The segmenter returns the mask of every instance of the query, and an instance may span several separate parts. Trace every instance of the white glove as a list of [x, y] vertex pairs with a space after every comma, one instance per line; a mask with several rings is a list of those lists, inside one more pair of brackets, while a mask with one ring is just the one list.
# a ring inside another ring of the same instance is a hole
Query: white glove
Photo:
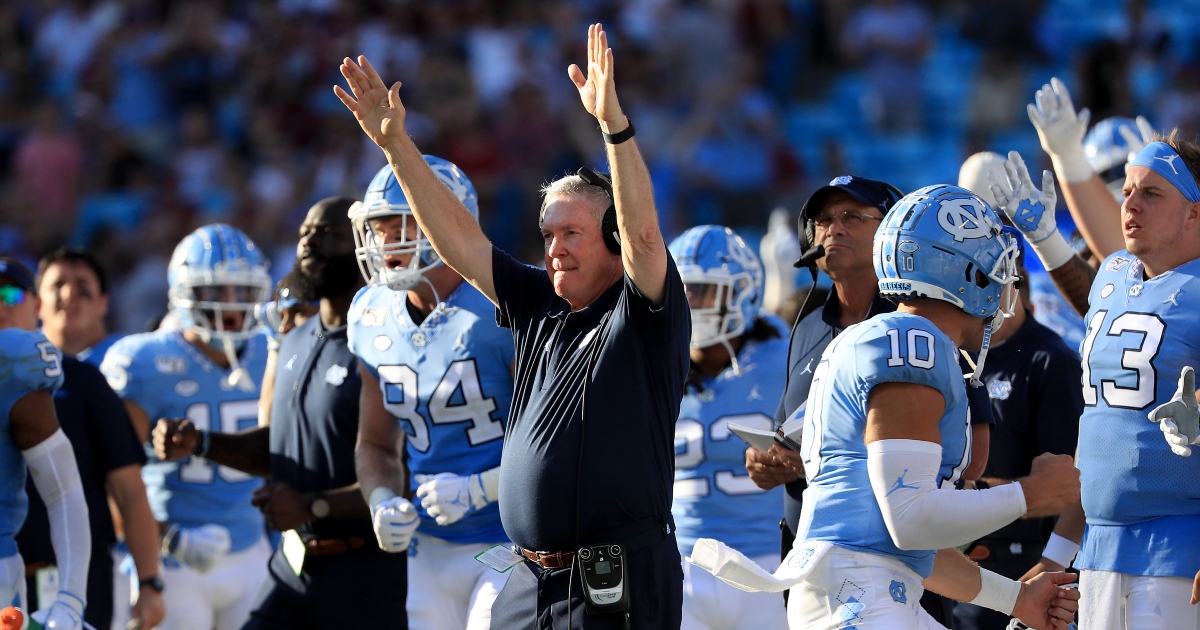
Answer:
[[1151, 422], [1158, 421], [1165, 438], [1173, 453], [1186, 457], [1192, 455], [1190, 446], [1200, 441], [1200, 407], [1196, 400], [1195, 374], [1192, 366], [1185, 366], [1181, 371], [1177, 390], [1170, 401], [1158, 406], [1147, 415]]
[[1085, 108], [1076, 113], [1068, 89], [1058, 78], [1052, 78], [1050, 85], [1045, 85], [1035, 93], [1035, 103], [1027, 104], [1028, 115], [1038, 133], [1042, 148], [1050, 155], [1056, 171], [1061, 179], [1069, 183], [1077, 183], [1089, 180], [1095, 174], [1086, 158], [1083, 147], [1083, 140], [1087, 131], [1091, 112]]
[[445, 526], [461, 520], [467, 513], [485, 507], [489, 502], [478, 473], [463, 477], [450, 473], [440, 473], [436, 475], [417, 475], [413, 478], [420, 484], [416, 491], [416, 495], [430, 516], [434, 517], [438, 525]]
[[1156, 132], [1153, 127], [1146, 118], [1142, 116], [1138, 116], [1135, 120], [1139, 133], [1135, 134], [1125, 126], [1119, 127], [1119, 132], [1128, 144], [1130, 150], [1127, 161], [1132, 161], [1137, 154], [1148, 144], [1152, 142]]
[[768, 229], [759, 246], [764, 272], [763, 309], [776, 314], [795, 292], [795, 281], [798, 271], [793, 265], [802, 254], [798, 236], [792, 227], [787, 210], [782, 208], [776, 208], [770, 216]]
[[78, 597], [66, 591], [59, 591], [55, 600], [49, 607], [35, 612], [31, 615], [32, 619], [48, 630], [80, 630], [85, 627], [83, 619], [84, 607], [84, 601]]
[[1060, 267], [1072, 258], [1075, 254], [1057, 229], [1054, 210], [1057, 201], [1053, 174], [1047, 170], [1043, 172], [1043, 185], [1041, 191], [1034, 186], [1025, 163], [1017, 152], [1011, 151], [1004, 163], [1005, 178], [1001, 178], [988, 171], [989, 187], [1000, 208], [1023, 234], [1045, 265], [1046, 269], [1051, 270]]
[[163, 540], [163, 548], [164, 554], [202, 573], [209, 571], [217, 561], [227, 554], [231, 547], [231, 537], [229, 531], [221, 525], [207, 524], [200, 527], [191, 528], [172, 525], [165, 534]]
[[[380, 548], [390, 553], [404, 552], [408, 548], [414, 533], [419, 524], [418, 510], [413, 504], [403, 497], [392, 496], [372, 503], [372, 522]], [[378, 488], [371, 495], [375, 497], [377, 492], [386, 488]], [[392, 494], [389, 489], [388, 494]]]

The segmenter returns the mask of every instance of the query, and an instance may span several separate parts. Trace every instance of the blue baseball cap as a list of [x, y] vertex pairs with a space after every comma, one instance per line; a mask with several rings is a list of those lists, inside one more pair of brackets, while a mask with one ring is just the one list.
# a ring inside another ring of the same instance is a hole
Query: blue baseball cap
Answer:
[[0, 276], [4, 277], [12, 284], [24, 290], [32, 292], [36, 292], [36, 287], [33, 274], [27, 266], [16, 258], [5, 256], [0, 256]]
[[902, 191], [888, 183], [863, 177], [844, 175], [835, 178], [827, 185], [814, 191], [802, 207], [800, 218], [807, 220], [811, 219], [820, 211], [829, 195], [838, 192], [846, 192], [859, 203], [878, 208], [884, 215], [903, 195]]

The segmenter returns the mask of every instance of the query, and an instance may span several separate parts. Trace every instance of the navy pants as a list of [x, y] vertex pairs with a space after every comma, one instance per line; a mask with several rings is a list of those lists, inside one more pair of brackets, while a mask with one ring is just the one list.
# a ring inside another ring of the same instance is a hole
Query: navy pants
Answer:
[[[572, 630], [622, 630], [624, 615], [586, 615], [578, 565], [572, 578], [570, 569], [543, 569], [529, 560], [514, 567], [504, 588], [493, 605], [491, 627], [506, 630], [567, 630], [569, 614]], [[630, 630], [678, 630], [682, 622], [683, 573], [675, 535], [671, 534], [659, 542], [631, 554], [627, 560], [627, 579], [631, 606], [630, 615]], [[570, 579], [570, 600], [568, 605], [568, 583]]]
[[406, 602], [407, 590], [407, 553], [392, 554], [380, 550], [372, 538], [364, 548], [318, 557], [306, 557], [301, 574], [297, 576], [288, 563], [281, 548], [275, 550], [269, 563], [268, 575], [250, 617], [242, 630], [306, 629], [323, 630], [330, 628], [382, 628], [407, 630]]

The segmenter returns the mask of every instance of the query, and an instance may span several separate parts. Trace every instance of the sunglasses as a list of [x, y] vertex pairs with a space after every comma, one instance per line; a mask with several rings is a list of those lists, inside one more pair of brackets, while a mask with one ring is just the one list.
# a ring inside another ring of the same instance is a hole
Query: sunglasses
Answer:
[[2, 285], [0, 288], [0, 302], [10, 308], [22, 303], [25, 299], [26, 291], [20, 287], [12, 285]]

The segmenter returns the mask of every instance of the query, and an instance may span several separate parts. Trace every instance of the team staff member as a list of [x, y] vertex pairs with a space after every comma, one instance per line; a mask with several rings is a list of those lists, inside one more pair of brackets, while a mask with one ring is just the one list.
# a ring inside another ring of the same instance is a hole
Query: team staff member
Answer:
[[[897, 309], [894, 303], [880, 296], [871, 257], [874, 236], [886, 212], [900, 197], [900, 191], [884, 182], [853, 176], [840, 176], [812, 194], [801, 210], [801, 229], [809, 229], [808, 248], [823, 247], [826, 253], [815, 262], [833, 280], [833, 288], [823, 307], [805, 317], [793, 329], [789, 352], [787, 386], [775, 415], [775, 422], [778, 427], [795, 414], [803, 412], [816, 365], [828, 344], [846, 328], [882, 313], [888, 313]], [[765, 454], [751, 447], [746, 450], [746, 468], [759, 488], [769, 489], [786, 483], [784, 545], [783, 554], [790, 550], [800, 516], [802, 494], [806, 486], [798, 453], [777, 447]], [[988, 425], [993, 421], [984, 389], [969, 387], [967, 393], [973, 427], [972, 464], [963, 474], [964, 479], [973, 479], [981, 473], [988, 449]], [[946, 625], [950, 623], [952, 603], [930, 591], [923, 603], [934, 619]]]
[[[632, 628], [679, 628], [682, 602], [682, 571], [670, 520], [674, 430], [688, 365], [689, 313], [683, 287], [659, 230], [649, 175], [616, 97], [612, 54], [600, 24], [589, 27], [587, 73], [572, 64], [569, 73], [588, 112], [597, 118], [604, 132], [614, 185], [611, 200], [605, 181], [589, 170], [548, 185], [540, 225], [544, 240], [546, 271], [523, 265], [492, 246], [468, 211], [437, 178], [404, 131], [398, 82], [389, 90], [362, 56], [341, 66], [355, 96], [337, 87], [334, 91], [355, 114], [366, 133], [384, 149], [420, 225], [441, 257], [497, 305], [501, 322], [513, 330], [517, 350], [516, 389], [505, 440], [500, 483], [500, 507], [506, 532], [528, 559], [515, 567], [492, 611], [494, 628], [616, 628], [630, 620]], [[627, 586], [632, 606], [630, 615], [585, 615], [576, 565], [575, 551], [583, 544], [622, 543], [626, 548]]]
[[346, 213], [354, 199], [329, 197], [313, 206], [302, 223], [293, 280], [311, 285], [312, 294], [320, 298], [319, 318], [314, 316], [282, 337], [270, 425], [234, 434], [200, 432], [190, 421], [161, 420], [153, 433], [156, 452], [163, 459], [179, 459], [208, 444], [207, 460], [272, 480], [255, 493], [254, 501], [274, 530], [296, 530], [304, 550], [293, 552], [287, 537], [268, 564], [268, 577], [244, 628], [405, 627], [406, 557], [385, 553], [376, 547], [368, 511], [356, 481], [354, 455], [361, 384], [356, 358], [349, 351], [346, 334], [347, 315], [352, 298], [361, 284], [354, 255], [354, 243]]
[[[151, 512], [139, 469], [147, 459], [126, 411], [97, 368], [65, 353], [62, 362], [64, 383], [53, 400], [61, 428], [71, 442], [88, 507], [93, 546], [88, 575], [88, 605], [84, 620], [98, 628], [108, 628], [117, 607], [120, 619], [129, 619], [129, 592], [127, 575], [114, 574], [113, 547], [117, 542], [112, 515], [109, 508], [107, 486], [136, 553], [134, 559], [141, 585], [132, 615], [149, 629], [163, 619], [164, 611], [158, 570], [159, 528]], [[105, 303], [103, 270], [91, 255], [79, 250], [57, 250], [41, 260], [37, 279], [22, 276], [22, 282], [40, 289], [32, 299], [43, 321], [42, 332], [50, 339], [87, 339], [78, 335], [81, 330], [96, 329], [86, 322], [101, 322]], [[46, 508], [30, 482], [26, 484], [30, 511], [16, 539], [25, 563], [32, 608], [37, 608], [37, 569], [56, 564]], [[114, 597], [115, 580], [122, 582], [119, 599]], [[102, 322], [97, 331], [103, 335]]]
[[104, 322], [109, 304], [107, 273], [95, 256], [86, 250], [64, 247], [47, 254], [39, 261], [36, 282], [42, 303], [40, 314], [43, 333], [66, 355], [99, 367], [108, 348], [123, 336], [118, 333], [108, 334]]

